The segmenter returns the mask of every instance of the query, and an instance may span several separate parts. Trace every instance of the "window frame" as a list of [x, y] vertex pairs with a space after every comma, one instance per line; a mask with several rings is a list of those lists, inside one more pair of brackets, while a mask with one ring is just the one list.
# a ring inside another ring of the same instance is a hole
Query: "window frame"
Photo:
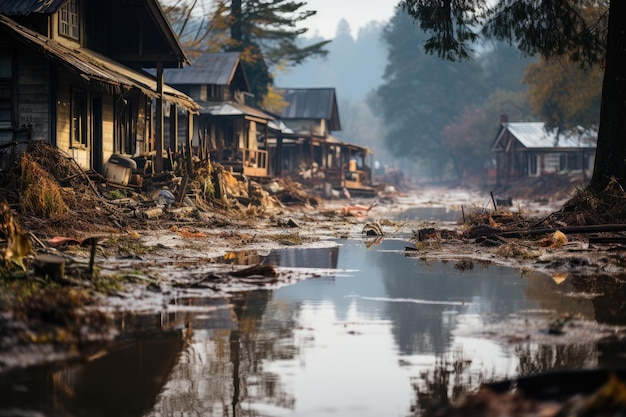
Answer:
[[73, 148], [78, 148], [85, 149], [89, 148], [88, 123], [88, 95], [85, 89], [76, 87], [72, 87], [70, 93], [70, 146]]
[[0, 72], [0, 91], [3, 90], [9, 93], [4, 98], [0, 93], [0, 111], [8, 111], [8, 119], [0, 120], [0, 130], [7, 130], [11, 129], [15, 126], [14, 113], [14, 88], [13, 84], [14, 82], [13, 75], [15, 71], [14, 66], [14, 58], [13, 53], [9, 50], [0, 49], [0, 58], [8, 60], [8, 76], [3, 76]]
[[78, 0], [69, 0], [59, 9], [58, 16], [58, 31], [59, 35], [79, 42], [81, 37], [80, 22], [80, 17]]

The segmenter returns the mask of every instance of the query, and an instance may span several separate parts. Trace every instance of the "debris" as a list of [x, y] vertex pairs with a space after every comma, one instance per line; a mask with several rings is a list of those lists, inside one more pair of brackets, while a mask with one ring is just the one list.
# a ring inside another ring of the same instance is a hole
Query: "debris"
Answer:
[[376, 207], [377, 203], [374, 203], [369, 206], [359, 205], [361, 204], [349, 205], [345, 206], [341, 208], [340, 213], [345, 216], [364, 217], [368, 214], [370, 210]]
[[557, 230], [549, 236], [539, 241], [539, 246], [553, 248], [559, 248], [568, 243], [567, 237], [562, 231]]
[[362, 229], [362, 233], [364, 233], [369, 236], [382, 236], [385, 234], [384, 233], [381, 226], [378, 222], [372, 222], [370, 223], [366, 223]]
[[36, 256], [33, 261], [34, 274], [43, 278], [47, 278], [57, 282], [63, 279], [65, 274], [65, 258], [61, 256], [45, 254], [41, 254]]
[[275, 278], [279, 275], [273, 265], [266, 265], [258, 264], [250, 267], [230, 272], [230, 276], [241, 278], [245, 278], [255, 276], [270, 277]]

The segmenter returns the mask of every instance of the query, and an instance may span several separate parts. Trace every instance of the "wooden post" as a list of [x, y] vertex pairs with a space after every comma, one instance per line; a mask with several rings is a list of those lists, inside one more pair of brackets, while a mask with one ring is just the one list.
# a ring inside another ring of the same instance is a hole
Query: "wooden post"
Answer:
[[163, 154], [164, 132], [163, 125], [164, 127], [163, 100], [163, 63], [157, 63], [157, 72], [156, 76], [157, 92], [155, 122], [155, 146], [156, 150], [155, 163], [154, 165], [156, 174], [163, 172]]
[[170, 119], [169, 117], [170, 124], [169, 128], [170, 132], [170, 141], [169, 148], [174, 150], [175, 154], [180, 151], [179, 147], [178, 128], [178, 118], [177, 107], [175, 104], [171, 104], [170, 107]]

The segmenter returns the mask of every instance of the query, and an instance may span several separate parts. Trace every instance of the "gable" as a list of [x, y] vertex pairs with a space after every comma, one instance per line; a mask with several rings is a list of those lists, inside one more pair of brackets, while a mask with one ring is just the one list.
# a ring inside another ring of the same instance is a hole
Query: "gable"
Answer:
[[338, 109], [334, 88], [314, 88], [312, 89], [276, 89], [276, 92], [281, 95], [284, 101], [289, 104], [280, 112], [280, 118], [285, 119], [298, 119], [321, 120], [327, 120], [329, 131], [341, 130]]
[[[110, 57], [136, 69], [143, 67], [156, 67], [159, 62], [166, 68], [178, 68], [189, 62], [178, 40], [164, 14], [157, 0], [79, 0], [80, 6], [82, 32], [81, 46]], [[30, 27], [36, 27], [40, 34], [47, 35], [50, 28], [41, 25], [48, 17], [53, 17], [68, 0], [1, 0], [0, 5], [0, 13], [16, 19], [20, 24]], [[53, 24], [54, 20], [48, 20], [48, 25]]]
[[[0, 13], [0, 31], [5, 31], [26, 46], [34, 49], [51, 61], [63, 66], [72, 72], [87, 80], [107, 85], [119, 91], [127, 89], [137, 88], [149, 97], [155, 98], [160, 95], [156, 82], [153, 78], [117, 63], [109, 58], [88, 50], [70, 48], [63, 44], [50, 39], [18, 24]], [[164, 85], [162, 94], [164, 99], [176, 104], [189, 111], [197, 112], [199, 106], [186, 95], [166, 85]]]
[[508, 148], [508, 143], [511, 139], [517, 142], [526, 149], [543, 150], [555, 150], [587, 148], [596, 148], [597, 132], [594, 130], [585, 130], [578, 132], [567, 132], [557, 135], [556, 131], [547, 131], [543, 122], [508, 122], [502, 124], [499, 132], [491, 148], [492, 151], [502, 150]]
[[250, 89], [246, 75], [240, 61], [240, 52], [223, 52], [217, 53], [203, 54], [193, 61], [192, 65], [181, 69], [169, 69], [164, 72], [164, 79], [166, 83], [180, 85], [199, 85], [197, 84], [228, 86], [234, 87], [240, 91], [249, 92]]

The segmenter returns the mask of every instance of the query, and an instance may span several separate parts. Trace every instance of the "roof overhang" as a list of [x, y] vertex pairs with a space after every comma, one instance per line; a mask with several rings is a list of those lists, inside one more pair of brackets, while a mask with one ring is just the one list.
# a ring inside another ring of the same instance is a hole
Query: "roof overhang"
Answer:
[[[121, 92], [135, 88], [152, 98], [160, 97], [156, 80], [148, 75], [140, 73], [92, 51], [80, 48], [71, 49], [56, 41], [43, 36], [27, 28], [20, 25], [8, 17], [0, 15], [0, 27], [4, 27], [10, 32], [21, 42], [36, 49], [51, 60], [63, 66], [86, 80], [99, 82], [116, 88]], [[163, 88], [162, 98], [187, 110], [196, 113], [200, 110], [200, 106], [185, 94], [165, 84]]]
[[212, 102], [201, 102], [202, 108], [199, 114], [205, 114], [213, 116], [235, 117], [238, 116], [261, 123], [267, 124], [269, 121], [274, 120], [273, 117], [259, 110], [243, 104], [234, 102], [220, 102], [216, 103]]

